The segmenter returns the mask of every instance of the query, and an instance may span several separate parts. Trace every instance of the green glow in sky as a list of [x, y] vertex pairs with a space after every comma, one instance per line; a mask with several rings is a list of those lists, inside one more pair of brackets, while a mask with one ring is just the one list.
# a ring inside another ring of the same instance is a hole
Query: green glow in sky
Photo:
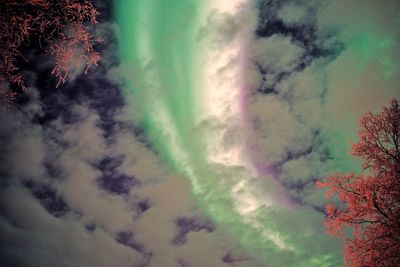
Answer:
[[[120, 58], [125, 70], [124, 91], [127, 99], [132, 99], [132, 104], [139, 113], [146, 132], [152, 143], [170, 165], [177, 171], [189, 178], [192, 184], [193, 192], [199, 204], [214, 222], [230, 232], [254, 258], [265, 264], [279, 264], [279, 266], [300, 266], [308, 267], [318, 262], [318, 266], [329, 266], [337, 260], [337, 252], [321, 251], [317, 248], [302, 247], [304, 240], [330, 239], [322, 235], [306, 237], [300, 241], [299, 237], [289, 235], [279, 222], [283, 220], [298, 220], [298, 224], [303, 224], [296, 214], [281, 213], [271, 209], [264, 208], [254, 213], [251, 218], [245, 218], [235, 210], [235, 204], [229, 188], [244, 176], [249, 174], [221, 166], [207, 164], [204, 150], [195, 138], [194, 127], [197, 100], [194, 93], [198, 90], [195, 80], [198, 53], [195, 43], [199, 26], [197, 20], [204, 1], [186, 0], [120, 0], [118, 7]], [[308, 220], [307, 215], [303, 220]], [[321, 233], [324, 231], [321, 225]]]
[[364, 66], [368, 64], [373, 60], [377, 61], [383, 65], [385, 74], [389, 77], [393, 74], [395, 66], [394, 62], [392, 62], [390, 54], [393, 44], [393, 40], [386, 36], [380, 36], [372, 31], [366, 31], [364, 32], [360, 32], [351, 38], [346, 45], [349, 48], [354, 50], [357, 57], [361, 66]]
[[[185, 137], [193, 125], [193, 114], [196, 103], [193, 99], [193, 77], [196, 57], [193, 52], [194, 29], [198, 8], [196, 1], [171, 1], [153, 0], [151, 1], [120, 1], [118, 9], [118, 19], [120, 27], [120, 56], [126, 67], [129, 78], [125, 80], [125, 89], [127, 94], [133, 95], [142, 115], [143, 123], [152, 142], [156, 144], [170, 163], [175, 164], [169, 144], [165, 142], [168, 138], [182, 143], [186, 142]], [[160, 127], [161, 116], [167, 117], [168, 123], [162, 127], [172, 127], [176, 133], [176, 136], [170, 136], [169, 130]]]

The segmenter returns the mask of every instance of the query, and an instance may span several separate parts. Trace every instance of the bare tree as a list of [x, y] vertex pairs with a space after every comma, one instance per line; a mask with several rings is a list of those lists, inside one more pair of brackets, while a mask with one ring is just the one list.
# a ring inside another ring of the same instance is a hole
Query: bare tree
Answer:
[[58, 86], [67, 80], [72, 68], [82, 63], [86, 68], [85, 72], [92, 66], [97, 64], [100, 59], [99, 53], [94, 50], [93, 45], [100, 40], [91, 36], [88, 29], [87, 23], [96, 24], [97, 11], [90, 0], [0, 0], [0, 96], [3, 108], [12, 103], [18, 91], [27, 92], [25, 80], [20, 67], [21, 60], [26, 60], [23, 50], [36, 42], [43, 52], [51, 55], [54, 61], [54, 66], [51, 73], [58, 78]]
[[364, 172], [358, 175], [354, 174], [339, 174], [326, 178], [323, 182], [318, 182], [317, 186], [328, 188], [327, 197], [330, 198], [335, 195], [344, 205], [343, 209], [331, 204], [326, 206], [327, 215], [325, 223], [329, 234], [342, 237], [342, 226], [353, 228], [353, 237], [345, 239], [344, 254], [344, 259], [347, 266], [382, 266], [395, 267], [400, 266], [400, 109], [398, 100], [393, 99], [389, 107], [377, 114], [367, 113], [360, 120], [359, 141], [352, 146], [351, 153], [354, 157], [361, 159], [363, 163], [362, 167]]

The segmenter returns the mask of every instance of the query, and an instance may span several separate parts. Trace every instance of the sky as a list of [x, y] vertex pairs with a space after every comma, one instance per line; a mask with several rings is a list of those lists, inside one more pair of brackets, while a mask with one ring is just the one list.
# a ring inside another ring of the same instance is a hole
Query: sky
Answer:
[[336, 173], [359, 171], [359, 164], [348, 155], [349, 145], [357, 139], [357, 120], [363, 113], [379, 111], [392, 97], [400, 98], [399, 82], [400, 2], [393, 0], [312, 0], [308, 1], [246, 0], [97, 0], [93, 2], [101, 13], [98, 24], [90, 30], [104, 41], [97, 48], [103, 56], [100, 64], [86, 75], [77, 67], [68, 83], [56, 88], [57, 80], [49, 75], [50, 61], [33, 49], [28, 58], [34, 65], [24, 70], [30, 95], [22, 96], [9, 111], [0, 113], [0, 264], [4, 266], [160, 267], [213, 267], [342, 266], [342, 241], [328, 236], [324, 227], [324, 190], [315, 187], [315, 181]]

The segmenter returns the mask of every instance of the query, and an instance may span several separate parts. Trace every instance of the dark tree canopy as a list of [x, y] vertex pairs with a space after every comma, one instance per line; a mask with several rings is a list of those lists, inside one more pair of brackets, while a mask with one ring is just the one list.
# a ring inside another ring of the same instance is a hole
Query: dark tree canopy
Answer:
[[368, 113], [361, 117], [360, 121], [359, 140], [351, 146], [351, 154], [362, 161], [363, 172], [359, 174], [339, 174], [326, 178], [323, 182], [318, 182], [317, 186], [328, 188], [327, 197], [330, 198], [335, 195], [345, 205], [341, 207], [330, 204], [326, 206], [326, 217], [325, 224], [329, 234], [342, 237], [342, 227], [347, 226], [353, 229], [353, 237], [345, 240], [344, 253], [344, 259], [347, 266], [400, 266], [400, 109], [398, 100], [393, 99], [389, 107], [385, 107], [382, 112], [376, 114]]
[[81, 64], [86, 65], [86, 70], [100, 60], [100, 54], [94, 50], [93, 45], [100, 40], [91, 36], [86, 23], [97, 24], [96, 17], [98, 13], [91, 1], [87, 0], [0, 0], [0, 96], [3, 107], [11, 103], [15, 97], [18, 91], [27, 91], [25, 80], [20, 67], [21, 60], [26, 60], [25, 49], [34, 43], [45, 53], [51, 54], [53, 61], [53, 67], [52, 74], [58, 78], [58, 85], [65, 82], [73, 68]]

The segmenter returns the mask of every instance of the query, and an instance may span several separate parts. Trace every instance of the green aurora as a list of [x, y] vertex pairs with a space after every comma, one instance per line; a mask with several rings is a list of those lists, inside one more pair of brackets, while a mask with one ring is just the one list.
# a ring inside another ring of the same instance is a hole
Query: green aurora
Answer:
[[[338, 242], [325, 236], [323, 226], [311, 234], [299, 234], [307, 231], [308, 220], [314, 220], [310, 225], [319, 223], [322, 218], [315, 218], [309, 209], [301, 209], [294, 211], [275, 208], [261, 208], [253, 213], [247, 218], [243, 218], [235, 209], [235, 202], [228, 190], [236, 181], [249, 174], [240, 168], [232, 168], [214, 165], [206, 161], [207, 156], [202, 152], [201, 142], [194, 138], [197, 108], [196, 90], [199, 90], [195, 76], [198, 71], [199, 52], [196, 43], [199, 26], [199, 17], [206, 2], [191, 0], [120, 0], [117, 9], [119, 27], [120, 57], [125, 67], [124, 89], [126, 96], [140, 113], [140, 118], [148, 137], [170, 166], [190, 179], [194, 196], [207, 214], [216, 224], [224, 227], [256, 259], [267, 266], [341, 266], [340, 251], [336, 251]], [[386, 55], [386, 51], [390, 45], [390, 40], [377, 40], [374, 35], [366, 33], [355, 37], [346, 44], [349, 48], [356, 50], [360, 58], [359, 65], [369, 64], [371, 51]], [[326, 134], [330, 148], [337, 163], [343, 171], [357, 170], [357, 164], [348, 157], [341, 156], [348, 148], [342, 141], [355, 136], [353, 132], [347, 133], [333, 131]], [[290, 222], [291, 229], [297, 229], [299, 235], [290, 235], [281, 221]], [[382, 56], [382, 63], [390, 74], [393, 65], [387, 57]], [[320, 247], [319, 243], [326, 245]]]
[[[296, 215], [271, 208], [257, 211], [251, 219], [257, 221], [257, 227], [246, 222], [234, 208], [233, 200], [227, 189], [241, 174], [242, 170], [225, 170], [219, 166], [213, 166], [205, 163], [205, 156], [197, 143], [190, 139], [190, 131], [194, 126], [196, 106], [195, 93], [196, 87], [193, 76], [196, 71], [196, 57], [199, 53], [195, 50], [196, 32], [196, 17], [202, 8], [198, 1], [185, 0], [162, 1], [164, 0], [138, 1], [123, 0], [118, 7], [118, 20], [120, 28], [120, 56], [130, 77], [125, 79], [125, 93], [139, 109], [145, 130], [152, 142], [171, 166], [188, 177], [192, 183], [194, 195], [203, 209], [216, 224], [226, 228], [254, 258], [265, 264], [279, 264], [279, 266], [290, 266], [294, 262], [299, 266], [330, 266], [338, 260], [338, 254], [334, 252], [320, 251], [319, 247], [312, 251], [296, 243], [300, 237], [294, 237], [286, 234], [279, 224], [279, 220], [270, 220], [271, 217], [293, 220]], [[229, 174], [230, 180], [221, 178]]]

